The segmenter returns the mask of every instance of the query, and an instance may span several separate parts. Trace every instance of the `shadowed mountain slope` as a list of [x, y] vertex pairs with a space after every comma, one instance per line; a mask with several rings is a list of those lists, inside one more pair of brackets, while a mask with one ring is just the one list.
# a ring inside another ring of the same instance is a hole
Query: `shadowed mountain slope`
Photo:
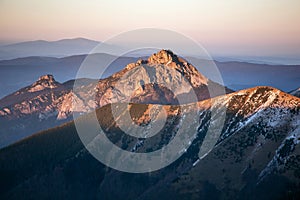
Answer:
[[[188, 149], [183, 152], [181, 157], [168, 167], [154, 172], [141, 174], [133, 174], [116, 171], [106, 167], [95, 159], [83, 146], [78, 136], [73, 122], [39, 133], [1, 150], [0, 154], [1, 198], [17, 199], [21, 197], [26, 199], [48, 197], [53, 198], [94, 199], [197, 199], [201, 198], [218, 199], [253, 199], [296, 198], [299, 194], [300, 172], [300, 150], [299, 146], [300, 136], [300, 104], [299, 99], [274, 88], [266, 87], [258, 87], [244, 90], [196, 103], [188, 104], [182, 107], [175, 105], [164, 105], [168, 117], [164, 128], [154, 137], [143, 139], [134, 138], [123, 133], [118, 126], [114, 123], [110, 104], [97, 109], [98, 120], [108, 138], [115, 144], [125, 150], [136, 152], [147, 152], [159, 149], [170, 141], [178, 129], [180, 118], [184, 117], [182, 110], [192, 113], [196, 107], [198, 118], [190, 121], [190, 127], [198, 126], [197, 130], [184, 129], [186, 133], [193, 131], [194, 136]], [[203, 159], [199, 160], [198, 155], [210, 124], [216, 123], [223, 107], [227, 107], [225, 123], [214, 147]], [[147, 122], [148, 118], [147, 111], [155, 105], [130, 104], [130, 111], [132, 119], [138, 124]], [[88, 114], [77, 119], [88, 127], [93, 126], [90, 122], [92, 115]], [[91, 145], [96, 141], [91, 137]], [[272, 193], [266, 192], [272, 190]]]

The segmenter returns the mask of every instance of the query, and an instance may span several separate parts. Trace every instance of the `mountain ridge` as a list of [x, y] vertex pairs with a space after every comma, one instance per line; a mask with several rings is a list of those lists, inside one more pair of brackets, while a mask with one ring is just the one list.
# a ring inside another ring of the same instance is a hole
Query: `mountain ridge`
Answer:
[[[30, 57], [4, 61], [0, 61], [0, 66], [1, 70], [0, 77], [0, 98], [10, 94], [15, 91], [28, 85], [40, 76], [47, 74], [53, 74], [58, 81], [63, 82], [76, 78], [76, 73], [87, 55], [80, 55], [61, 58], [43, 57]], [[289, 66], [279, 65], [275, 66], [271, 65], [260, 65], [241, 63], [243, 62], [235, 63], [220, 62], [214, 61], [222, 76], [224, 85], [235, 90], [239, 90], [261, 85], [267, 85], [275, 87], [288, 92], [298, 87], [298, 77], [296, 76], [300, 71], [298, 66]], [[116, 59], [105, 72], [103, 78], [107, 77], [122, 69], [123, 66], [136, 61], [140, 57], [115, 57], [105, 54], [94, 54], [89, 57], [98, 61], [101, 68], [107, 65], [106, 60]], [[196, 66], [205, 66], [206, 61], [190, 57], [185, 58]], [[18, 76], [18, 82], [8, 77], [14, 77]], [[279, 83], [276, 78], [278, 76], [282, 77]], [[91, 74], [91, 78], [99, 78], [96, 76]], [[245, 78], [244, 74], [248, 74]]]
[[[125, 102], [166, 104], [173, 104], [193, 102], [210, 98], [226, 92], [231, 92], [233, 91], [204, 77], [196, 68], [186, 61], [178, 57], [170, 51], [162, 50], [151, 56], [146, 60], [140, 60], [129, 64], [120, 71], [109, 77], [99, 80], [73, 81], [62, 84], [56, 81], [52, 75], [41, 76], [36, 82], [0, 100], [0, 121], [5, 124], [13, 124], [13, 120], [17, 120], [18, 128], [15, 124], [10, 127], [4, 127], [0, 132], [0, 138], [7, 138], [6, 140], [2, 139], [0, 147], [8, 143], [5, 141], [14, 138], [13, 134], [24, 136], [55, 125], [55, 126], [72, 119], [74, 113], [80, 115], [110, 103]], [[179, 103], [176, 98], [183, 99]], [[11, 132], [11, 136], [7, 136], [7, 132]], [[75, 106], [73, 102], [78, 102]], [[37, 125], [32, 127], [32, 123]], [[51, 124], [49, 127], [47, 123]]]
[[291, 94], [292, 95], [300, 98], [300, 88], [298, 88], [294, 90], [289, 92], [289, 94]]
[[84, 54], [89, 54], [97, 45], [101, 44], [106, 50], [110, 51], [121, 48], [114, 45], [108, 44], [97, 41], [87, 39], [83, 38], [74, 38], [72, 39], [65, 39], [54, 41], [39, 40], [22, 42], [0, 46], [1, 53], [0, 58], [1, 60], [5, 60], [23, 57], [34, 56], [48, 56], [61, 57], [73, 55]]
[[[251, 199], [266, 199], [260, 191], [270, 185], [283, 188], [268, 194], [270, 198], [275, 196], [287, 197], [285, 190], [294, 192], [290, 195], [297, 196], [297, 191], [292, 184], [300, 182], [299, 177], [292, 175], [300, 168], [294, 162], [300, 162], [297, 158], [300, 153], [299, 141], [300, 137], [299, 130], [300, 103], [298, 98], [283, 92], [275, 88], [261, 86], [240, 91], [191, 104], [198, 106], [199, 128], [196, 133], [197, 136], [181, 158], [168, 167], [159, 171], [145, 174], [129, 174], [120, 172], [107, 168], [92, 157], [85, 149], [77, 135], [73, 122], [36, 134], [17, 143], [0, 150], [0, 160], [5, 159], [6, 162], [0, 162], [0, 176], [7, 173], [6, 169], [11, 169], [12, 163], [14, 171], [0, 181], [13, 180], [6, 188], [5, 197], [18, 198], [21, 191], [31, 197], [36, 197], [47, 193], [54, 198], [60, 195], [67, 197], [84, 197], [75, 191], [90, 191], [91, 198], [102, 197], [109, 199], [151, 199], [159, 197], [168, 200], [170, 196], [175, 199], [181, 199], [185, 197], [191, 199], [198, 199], [203, 195], [210, 197], [216, 195], [223, 199], [245, 199], [244, 193]], [[209, 111], [214, 103], [217, 115], [220, 107], [228, 106], [225, 122], [222, 132], [216, 145], [208, 155], [199, 161], [197, 156], [208, 126], [214, 118]], [[118, 131], [117, 127], [111, 127], [106, 131], [107, 136], [116, 144], [128, 150], [134, 148], [136, 144], [140, 143], [139, 139], [132, 140], [128, 138], [121, 137], [122, 133]], [[99, 123], [104, 127], [110, 126], [110, 104], [97, 109]], [[168, 140], [160, 140], [155, 143], [146, 140], [134, 151], [139, 152], [145, 151], [150, 147], [154, 148], [166, 144]], [[164, 105], [169, 115], [179, 116], [174, 111], [179, 107], [170, 105]], [[171, 126], [168, 133], [160, 132], [157, 137], [170, 135], [176, 126]], [[44, 187], [39, 193], [36, 188], [41, 189], [40, 185], [46, 184], [49, 180], [53, 182], [52, 186]], [[265, 170], [270, 172], [261, 181], [259, 173]], [[270, 168], [268, 163], [272, 163], [275, 158], [279, 163]], [[89, 114], [77, 119], [89, 121]], [[38, 146], [43, 146], [43, 151], [34, 151]], [[133, 118], [141, 115], [133, 112]], [[32, 186], [30, 191], [26, 189], [28, 184]], [[59, 155], [52, 159], [50, 155]], [[79, 179], [83, 184], [77, 185]], [[182, 107], [188, 108], [189, 104]], [[34, 168], [30, 168], [34, 162]], [[32, 190], [37, 191], [33, 195]], [[138, 111], [144, 113], [143, 109]], [[19, 156], [23, 158], [16, 160]], [[208, 168], [211, 173], [207, 173]], [[18, 186], [13, 185], [18, 182]]]
[[33, 43], [52, 43], [69, 42], [73, 42], [71, 41], [80, 42], [88, 42], [93, 43], [95, 44], [101, 42], [99, 41], [93, 40], [81, 37], [76, 37], [78, 38], [72, 38], [56, 40], [52, 41], [46, 40], [37, 40], [27, 41], [19, 42], [3, 45], [1, 46], [7, 47], [26, 44]]

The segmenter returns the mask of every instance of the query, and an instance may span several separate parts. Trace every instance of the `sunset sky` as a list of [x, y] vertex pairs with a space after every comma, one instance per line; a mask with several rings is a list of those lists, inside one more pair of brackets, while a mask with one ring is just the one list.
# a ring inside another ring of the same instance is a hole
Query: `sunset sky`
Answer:
[[62, 0], [0, 0], [0, 24], [1, 34], [0, 39], [2, 43], [32, 40], [57, 40], [65, 38], [85, 37], [91, 39], [103, 41], [121, 32], [142, 28], [162, 28], [177, 31], [190, 37], [202, 44], [211, 51], [220, 54], [258, 55], [275, 56], [300, 56], [300, 0], [255, 0], [249, 1], [231, 0], [225, 1], [211, 0], [207, 1], [197, 0], [172, 1], [168, 0], [153, 0], [149, 1], [137, 0], [92, 0], [88, 1]]

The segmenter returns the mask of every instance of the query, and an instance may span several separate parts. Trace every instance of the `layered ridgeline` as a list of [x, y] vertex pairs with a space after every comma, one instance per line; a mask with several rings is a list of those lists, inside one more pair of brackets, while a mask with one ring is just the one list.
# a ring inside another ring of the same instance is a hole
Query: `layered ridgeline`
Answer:
[[[176, 162], [165, 168], [155, 172], [140, 174], [132, 174], [120, 172], [108, 168], [95, 159], [85, 148], [79, 139], [73, 122], [65, 124], [61, 126], [32, 136], [0, 151], [0, 170], [1, 198], [16, 199], [22, 198], [35, 199], [46, 197], [53, 199], [141, 199], [295, 199], [299, 197], [300, 171], [300, 99], [270, 87], [257, 87], [182, 106], [170, 105], [164, 105], [168, 117], [164, 128], [155, 136], [145, 139], [140, 139], [124, 134], [114, 122], [110, 104], [97, 109], [98, 120], [108, 138], [122, 149], [133, 152], [149, 152], [154, 151], [169, 143], [180, 126], [180, 119], [185, 117], [185, 113], [193, 112], [197, 108], [199, 112], [194, 120], [190, 120], [190, 127], [198, 126], [197, 130], [187, 128], [183, 131], [188, 135], [192, 131], [194, 136], [188, 149], [182, 149], [183, 154]], [[217, 123], [218, 117], [224, 106], [228, 108], [222, 132], [213, 148], [203, 159], [199, 160], [198, 155], [207, 132], [209, 125]], [[132, 119], [138, 124], [148, 123], [148, 110], [154, 105], [146, 104], [131, 104], [129, 109]], [[88, 114], [76, 119], [88, 125], [92, 116]], [[90, 147], [96, 142], [91, 138]], [[213, 105], [214, 112], [209, 111]]]
[[[35, 83], [1, 99], [0, 102], [0, 123], [2, 124], [0, 132], [0, 147], [3, 147], [35, 132], [47, 129], [71, 120], [74, 112], [81, 114], [86, 113], [94, 109], [110, 103], [123, 102], [148, 103], [165, 104], [179, 104], [178, 99], [184, 99], [179, 103], [187, 103], [207, 99], [214, 96], [220, 95], [230, 90], [210, 80], [197, 71], [195, 67], [183, 59], [177, 56], [169, 50], [162, 50], [157, 53], [152, 55], [146, 60], [139, 60], [135, 63], [128, 64], [124, 69], [105, 79], [98, 80], [80, 79], [75, 83], [80, 86], [80, 91], [73, 91], [74, 80], [69, 81], [61, 84], [56, 81], [52, 75], [46, 75], [39, 78]], [[193, 92], [196, 98], [189, 98]]]
[[298, 88], [290, 92], [290, 94], [300, 98], [300, 88]]

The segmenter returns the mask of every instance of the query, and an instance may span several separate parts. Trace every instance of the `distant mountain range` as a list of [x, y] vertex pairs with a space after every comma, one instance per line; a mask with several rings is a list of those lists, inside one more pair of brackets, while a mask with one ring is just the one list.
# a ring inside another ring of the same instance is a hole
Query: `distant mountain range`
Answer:
[[[120, 49], [127, 49], [126, 45], [111, 44], [103, 43], [104, 42], [83, 38], [74, 38], [70, 39], [63, 39], [56, 41], [37, 40], [33, 41], [28, 41], [10, 44], [0, 45], [0, 60], [4, 60], [27, 57], [35, 56], [42, 57], [63, 57], [75, 55], [85, 54], [89, 54], [97, 45], [101, 44], [104, 48], [106, 52], [94, 52], [97, 53], [102, 53], [115, 54], [112, 52], [119, 52]], [[210, 52], [210, 53], [214, 59], [221, 62], [225, 62], [234, 61], [251, 63], [258, 64], [283, 65], [299, 65], [300, 62], [299, 57], [295, 56], [283, 57], [285, 56], [267, 56], [234, 56], [223, 56], [219, 54], [215, 55], [214, 52]], [[130, 56], [135, 57], [144, 56], [149, 55], [149, 52], [145, 51], [143, 52], [135, 53], [131, 53]], [[192, 55], [184, 55], [187, 56], [194, 56]]]
[[[57, 80], [61, 82], [64, 82], [75, 78], [78, 70], [82, 62], [83, 62], [87, 55], [85, 54], [83, 55], [78, 55], [65, 57], [61, 58], [47, 57], [41, 57], [33, 56], [35, 57], [17, 58], [18, 59], [0, 61], [0, 98], [12, 93], [17, 90], [23, 87], [27, 86], [36, 80], [41, 76], [46, 74], [50, 74], [54, 75]], [[109, 64], [110, 60], [115, 60], [104, 73], [102, 78], [107, 77], [120, 70], [125, 66], [131, 62], [135, 62], [138, 58], [125, 56], [121, 57], [117, 57], [109, 54], [100, 53], [96, 54], [90, 55], [90, 58], [94, 60], [97, 65], [93, 67], [99, 68], [104, 67]], [[99, 79], [97, 74], [93, 77]], [[16, 79], [11, 77], [19, 77]]]
[[[58, 57], [63, 57], [82, 54], [87, 54], [100, 43], [100, 42], [83, 38], [77, 38], [73, 39], [66, 39], [55, 41], [49, 41], [41, 40], [24, 42], [6, 45], [0, 46], [0, 60], [3, 60], [19, 58], [31, 56], [35, 56]], [[115, 48], [113, 45], [102, 44], [108, 49]]]
[[227, 62], [234, 61], [251, 63], [255, 64], [259, 64], [278, 65], [298, 65], [300, 64], [300, 60], [299, 56], [294, 55], [294, 56], [251, 56], [220, 56], [214, 55], [216, 56], [213, 56], [215, 60], [223, 62]]
[[[73, 79], [75, 79], [77, 71], [87, 55], [75, 55], [61, 58], [47, 57], [40, 57], [36, 56], [32, 57], [20, 58], [10, 60], [0, 61], [0, 98], [12, 93], [17, 90], [30, 84], [41, 76], [47, 74], [51, 74], [60, 82], [64, 82]], [[257, 64], [242, 62], [221, 62], [215, 61], [216, 64], [222, 76], [225, 85], [230, 88], [237, 90], [263, 85], [275, 87], [287, 92], [288, 92], [298, 87], [300, 80], [298, 74], [300, 74], [300, 65], [275, 65]], [[103, 78], [107, 77], [119, 71], [128, 64], [134, 62], [140, 58], [144, 59], [147, 57], [138, 57], [126, 56], [118, 57], [108, 54], [101, 53], [90, 55], [97, 65], [93, 66], [99, 68], [107, 66], [111, 60], [115, 60], [105, 72]], [[193, 57], [185, 57], [185, 59], [197, 66], [205, 66], [207, 61]], [[89, 74], [93, 78], [101, 78], [96, 74]], [[280, 81], [278, 81], [278, 77], [280, 77]], [[17, 79], [11, 77], [18, 77]]]
[[300, 88], [298, 88], [290, 92], [290, 94], [300, 98]]

